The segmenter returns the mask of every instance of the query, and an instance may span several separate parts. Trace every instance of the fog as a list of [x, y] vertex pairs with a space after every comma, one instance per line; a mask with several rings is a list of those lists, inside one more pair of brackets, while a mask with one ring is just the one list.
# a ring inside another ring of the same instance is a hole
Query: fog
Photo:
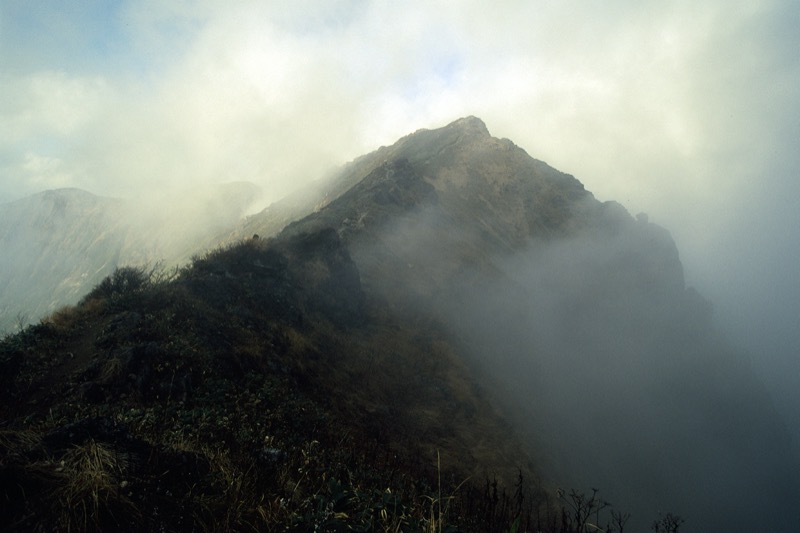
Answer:
[[714, 322], [738, 346], [744, 347], [800, 441], [800, 290], [795, 269], [800, 257], [800, 212], [793, 203], [800, 195], [800, 55], [800, 6], [791, 0], [675, 2], [506, 1], [410, 1], [401, 7], [384, 1], [164, 2], [153, 0], [106, 3], [5, 0], [0, 7], [0, 204], [51, 188], [78, 187], [99, 195], [127, 198], [228, 181], [254, 181], [264, 192], [263, 206], [308, 183], [333, 167], [421, 127], [436, 127], [468, 114], [482, 117], [494, 135], [509, 138], [537, 158], [578, 177], [600, 200], [618, 200], [633, 213], [643, 211], [675, 237], [688, 282], [713, 303]]
[[645, 531], [660, 513], [673, 512], [686, 519], [684, 531], [792, 531], [800, 516], [800, 468], [785, 425], [773, 408], [769, 394], [752, 371], [747, 355], [724, 340], [714, 329], [711, 305], [693, 289], [685, 287], [677, 252], [664, 229], [641, 221], [618, 232], [598, 231], [566, 239], [531, 242], [526, 251], [496, 261], [496, 271], [464, 273], [449, 297], [436, 295], [441, 315], [463, 345], [483, 384], [525, 438], [542, 472], [565, 488], [577, 488], [588, 493], [593, 486], [618, 509], [632, 513], [631, 530]]

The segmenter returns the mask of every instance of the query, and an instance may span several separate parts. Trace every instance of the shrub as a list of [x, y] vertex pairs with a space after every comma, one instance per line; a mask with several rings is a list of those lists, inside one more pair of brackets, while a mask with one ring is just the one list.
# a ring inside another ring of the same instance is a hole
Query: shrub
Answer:
[[148, 272], [146, 268], [141, 266], [137, 267], [129, 266], [118, 268], [110, 275], [105, 278], [87, 294], [83, 300], [85, 302], [94, 299], [111, 299], [115, 297], [133, 294], [142, 291], [150, 285], [151, 272]]

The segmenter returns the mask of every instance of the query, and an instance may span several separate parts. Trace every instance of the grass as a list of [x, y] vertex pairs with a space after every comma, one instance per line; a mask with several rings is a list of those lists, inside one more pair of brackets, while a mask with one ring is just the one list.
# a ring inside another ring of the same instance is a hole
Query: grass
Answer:
[[402, 315], [357, 292], [339, 308], [338, 275], [353, 283], [348, 257], [327, 234], [322, 236], [330, 254], [306, 256], [293, 246], [246, 242], [201, 256], [175, 276], [159, 277], [148, 270], [128, 271], [103, 284], [80, 303], [0, 341], [0, 375], [7, 385], [0, 389], [0, 520], [13, 531], [41, 530], [358, 531], [426, 532], [467, 531], [569, 531], [558, 524], [557, 504], [536, 479], [512, 432], [482, 395], [435, 322], [418, 315]]
[[127, 483], [121, 476], [125, 468], [124, 461], [109, 445], [90, 441], [82, 445], [71, 448], [57, 464], [55, 471], [59, 479], [54, 494], [62, 513], [60, 523], [65, 526], [67, 531], [85, 531], [105, 528], [113, 524], [117, 524], [116, 513], [125, 514], [128, 520], [135, 512], [135, 508], [125, 496], [125, 490]]

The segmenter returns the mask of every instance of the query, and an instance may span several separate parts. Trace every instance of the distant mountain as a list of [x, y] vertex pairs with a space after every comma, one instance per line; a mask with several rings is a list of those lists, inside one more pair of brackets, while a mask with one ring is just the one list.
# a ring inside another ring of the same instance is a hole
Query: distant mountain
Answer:
[[0, 206], [0, 324], [8, 329], [14, 320], [27, 321], [51, 313], [65, 304], [74, 302], [117, 266], [128, 229], [121, 225], [117, 214], [124, 204], [118, 199], [99, 197], [78, 189], [62, 189], [42, 193]]
[[[123, 528], [132, 521], [152, 529], [373, 530], [431, 531], [455, 525], [466, 531], [584, 531], [592, 527], [621, 531], [624, 514], [612, 515], [603, 500], [632, 515], [624, 530], [646, 530], [655, 519], [664, 531], [686, 518], [682, 531], [792, 531], [798, 519], [800, 472], [785, 427], [746, 359], [715, 332], [710, 304], [685, 284], [679, 253], [668, 231], [612, 202], [600, 202], [576, 179], [536, 160], [509, 140], [493, 138], [482, 121], [470, 116], [439, 129], [418, 131], [349, 164], [333, 177], [216, 233], [225, 247], [199, 256], [171, 279], [153, 279], [142, 269], [117, 269], [75, 305], [0, 343], [0, 396], [5, 436], [0, 441], [0, 485], [4, 491], [2, 517], [20, 529], [57, 527]], [[35, 515], [55, 504], [60, 513]]]
[[118, 266], [163, 263], [171, 265], [187, 261], [191, 254], [219, 243], [219, 237], [241, 220], [246, 210], [261, 193], [257, 187], [248, 183], [231, 183], [211, 187], [199, 188], [156, 200], [136, 201], [102, 197], [77, 189], [63, 189], [47, 191], [0, 206], [0, 331], [11, 331], [23, 323], [35, 321], [64, 305], [73, 303]]

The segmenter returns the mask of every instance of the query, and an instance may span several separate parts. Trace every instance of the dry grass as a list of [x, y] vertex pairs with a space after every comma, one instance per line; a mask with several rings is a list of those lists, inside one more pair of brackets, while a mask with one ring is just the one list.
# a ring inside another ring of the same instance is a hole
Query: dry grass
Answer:
[[69, 305], [57, 310], [42, 320], [43, 324], [51, 326], [57, 331], [62, 332], [67, 332], [83, 319], [92, 316], [96, 316], [103, 312], [107, 307], [107, 302], [99, 298], [91, 298], [77, 306]]
[[67, 531], [86, 531], [90, 525], [100, 528], [104, 525], [106, 514], [113, 515], [113, 508], [119, 503], [126, 503], [126, 498], [121, 494], [122, 476], [125, 464], [110, 447], [90, 440], [84, 445], [74, 447], [65, 454], [57, 469], [64, 483], [56, 490], [57, 497], [62, 505], [62, 521]]
[[54, 472], [59, 480], [53, 494], [61, 506], [60, 526], [67, 531], [83, 531], [95, 529], [100, 530], [117, 523], [113, 515], [124, 508], [129, 513], [133, 510], [133, 506], [124, 495], [123, 490], [127, 484], [123, 477], [127, 462], [107, 445], [90, 440], [85, 444], [71, 448], [55, 466]]
[[[437, 450], [437, 492], [436, 496], [424, 496], [424, 499], [428, 501], [430, 506], [429, 517], [425, 529], [425, 533], [441, 533], [446, 530], [446, 524], [451, 502], [455, 500], [457, 494], [461, 487], [470, 481], [470, 478], [466, 478], [452, 491], [453, 495], [442, 497], [441, 466], [441, 456]], [[444, 501], [444, 509], [442, 505]]]
[[72, 326], [83, 312], [83, 310], [75, 306], [66, 306], [51, 314], [48, 318], [47, 317], [44, 321], [60, 331], [66, 331]]
[[11, 457], [30, 449], [41, 441], [41, 433], [31, 429], [24, 429], [22, 430], [0, 430], [0, 452], [2, 452], [2, 456], [0, 456], [0, 465], [7, 461]]
[[112, 382], [118, 378], [124, 369], [125, 366], [123, 360], [119, 357], [111, 357], [103, 363], [99, 373], [98, 378], [101, 383], [107, 384]]
[[[212, 253], [183, 280], [170, 287], [145, 287], [108, 302], [93, 298], [53, 315], [48, 337], [21, 336], [8, 346], [37, 353], [36, 366], [23, 369], [40, 391], [36, 410], [6, 411], [16, 431], [0, 434], [0, 449], [13, 465], [21, 486], [7, 494], [20, 508], [6, 511], [8, 519], [27, 526], [68, 531], [126, 529], [138, 523], [139, 527], [217, 531], [340, 529], [348, 527], [374, 531], [443, 531], [480, 511], [480, 494], [470, 502], [463, 497], [475, 488], [457, 482], [473, 474], [477, 444], [488, 456], [507, 436], [478, 397], [450, 345], [424, 316], [402, 316], [377, 304], [365, 312], [366, 324], [357, 320], [334, 323], [306, 305], [279, 271], [271, 281], [256, 260], [280, 264], [271, 257], [261, 259], [255, 246]], [[66, 444], [41, 444], [40, 437], [87, 420], [92, 438], [66, 436]], [[83, 383], [101, 383], [109, 392], [100, 403], [81, 394]], [[145, 354], [142, 364], [125, 369], [125, 352]], [[182, 378], [181, 399], [172, 398], [173, 381]], [[17, 380], [16, 389], [31, 399], [30, 388]], [[136, 327], [125, 326], [125, 316], [138, 315]], [[98, 417], [114, 422], [94, 427], [91, 421]], [[44, 394], [55, 384], [61, 387], [57, 394]], [[68, 361], [56, 369], [46, 361]], [[136, 380], [119, 379], [134, 371]], [[41, 431], [23, 433], [28, 426]], [[481, 437], [471, 436], [480, 427]]]

